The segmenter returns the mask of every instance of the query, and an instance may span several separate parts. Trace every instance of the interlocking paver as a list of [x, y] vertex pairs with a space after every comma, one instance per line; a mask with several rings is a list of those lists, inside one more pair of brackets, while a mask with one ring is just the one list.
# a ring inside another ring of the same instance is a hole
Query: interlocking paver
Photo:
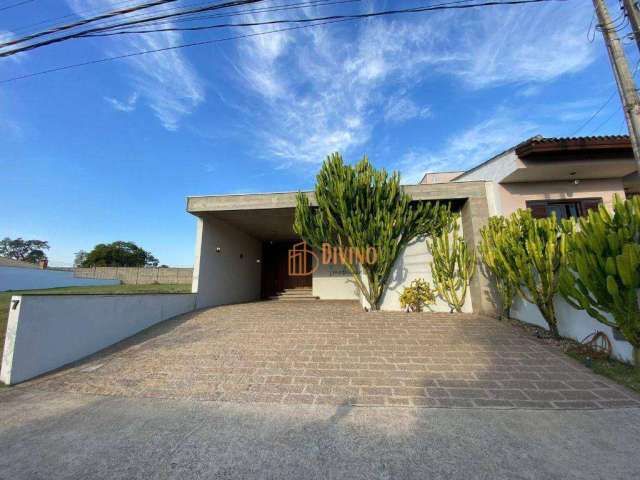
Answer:
[[29, 383], [44, 389], [104, 395], [180, 398], [210, 401], [477, 408], [535, 408], [550, 409], [613, 408], [640, 406], [640, 396], [594, 373], [559, 352], [524, 336], [522, 331], [487, 317], [470, 314], [380, 312], [363, 312], [355, 302], [313, 302], [264, 302], [218, 307], [191, 313], [166, 322], [73, 366]]

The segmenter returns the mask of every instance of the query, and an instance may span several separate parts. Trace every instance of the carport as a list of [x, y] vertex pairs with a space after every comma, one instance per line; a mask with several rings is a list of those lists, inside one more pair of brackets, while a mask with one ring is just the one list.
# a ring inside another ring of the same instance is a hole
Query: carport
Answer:
[[[279, 288], [311, 287], [315, 297], [328, 300], [360, 300], [359, 294], [345, 269], [339, 265], [322, 265], [306, 280], [288, 278], [284, 271], [286, 252], [294, 242], [301, 241], [292, 229], [297, 192], [255, 194], [195, 196], [187, 197], [187, 211], [197, 217], [196, 251], [194, 268], [193, 289], [198, 295], [198, 308], [251, 301], [267, 297], [274, 293], [273, 283]], [[461, 213], [463, 235], [472, 245], [478, 242], [480, 229], [493, 212], [493, 189], [485, 182], [463, 182], [459, 183], [407, 185], [404, 190], [416, 201], [435, 201], [448, 202]], [[398, 293], [415, 278], [431, 278], [428, 264], [430, 257], [422, 241], [409, 246], [396, 264], [388, 290], [382, 303], [382, 310], [399, 310]], [[495, 310], [490, 300], [488, 280], [479, 272], [472, 280], [466, 311], [491, 313]], [[306, 192], [313, 206], [315, 199], [313, 192]]]

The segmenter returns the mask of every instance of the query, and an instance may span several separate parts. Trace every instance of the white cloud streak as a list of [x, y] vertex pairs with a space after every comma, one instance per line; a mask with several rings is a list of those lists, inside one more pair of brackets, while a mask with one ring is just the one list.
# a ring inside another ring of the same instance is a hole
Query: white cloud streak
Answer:
[[[206, 99], [203, 83], [196, 71], [180, 50], [174, 50], [155, 55], [146, 55], [134, 57], [124, 60], [129, 66], [132, 85], [135, 91], [139, 92], [140, 100], [149, 106], [164, 127], [171, 131], [178, 130], [182, 120], [193, 112]], [[135, 36], [125, 36], [107, 41], [110, 54], [117, 54], [159, 49], [181, 43], [182, 34], [174, 32], [164, 32], [147, 35]], [[101, 11], [111, 9], [122, 3], [118, 0], [67, 0], [71, 9], [78, 14], [88, 11]]]
[[402, 174], [403, 183], [417, 183], [426, 172], [451, 171], [462, 171], [490, 158], [496, 154], [519, 143], [525, 139], [538, 133], [539, 126], [535, 122], [518, 119], [514, 112], [501, 109], [491, 117], [460, 132], [455, 132], [447, 139], [443, 148], [435, 151], [409, 150], [395, 166]]
[[[587, 4], [486, 8], [478, 11], [448, 12], [373, 20], [342, 26], [321, 27], [302, 31], [257, 37], [239, 45], [236, 69], [244, 86], [248, 87], [256, 114], [256, 130], [260, 132], [266, 147], [265, 155], [286, 166], [297, 163], [318, 164], [332, 151], [339, 150], [344, 154], [357, 153], [368, 144], [377, 125], [383, 122], [397, 126], [409, 121], [429, 121], [429, 117], [437, 118], [425, 96], [412, 95], [412, 90], [437, 75], [449, 76], [462, 87], [473, 90], [509, 84], [520, 84], [527, 95], [535, 94], [535, 86], [584, 69], [595, 57], [593, 45], [584, 41], [591, 9]], [[497, 145], [512, 127], [487, 121], [482, 130], [484, 136], [468, 131], [465, 136], [479, 147], [463, 147], [457, 139], [445, 150], [455, 157], [487, 149], [487, 142]], [[527, 122], [521, 122], [523, 131], [528, 130]], [[316, 15], [316, 11], [309, 9], [305, 13]]]
[[133, 112], [136, 108], [136, 106], [139, 96], [138, 92], [133, 92], [127, 99], [123, 101], [110, 97], [104, 97], [105, 101], [107, 101], [115, 110], [128, 113]]

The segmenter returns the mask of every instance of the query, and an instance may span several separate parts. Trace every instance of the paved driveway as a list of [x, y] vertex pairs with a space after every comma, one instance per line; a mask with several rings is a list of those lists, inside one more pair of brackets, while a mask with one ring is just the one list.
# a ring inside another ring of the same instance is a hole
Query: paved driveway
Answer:
[[29, 384], [39, 390], [121, 396], [266, 403], [442, 407], [566, 409], [640, 406], [639, 396], [591, 372], [567, 357], [533, 341], [511, 327], [490, 318], [476, 315], [381, 313], [365, 313], [353, 302], [262, 302], [214, 308], [186, 315], [159, 326], [87, 361]]
[[636, 397], [542, 345], [536, 344], [509, 326], [481, 316], [365, 314], [351, 303], [320, 302], [299, 304], [265, 303], [216, 308], [176, 318], [75, 366], [31, 382], [0, 390], [0, 479], [250, 479], [535, 479], [640, 479], [640, 411]]

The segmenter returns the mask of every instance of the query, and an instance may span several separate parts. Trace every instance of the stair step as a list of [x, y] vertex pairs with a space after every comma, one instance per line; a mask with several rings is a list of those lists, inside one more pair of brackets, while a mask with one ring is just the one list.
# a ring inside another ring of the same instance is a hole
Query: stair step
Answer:
[[271, 300], [277, 300], [281, 301], [285, 300], [289, 301], [306, 300], [317, 300], [320, 298], [312, 295], [312, 288], [306, 287], [300, 288], [294, 288], [286, 289], [280, 292], [275, 295], [270, 297]]

